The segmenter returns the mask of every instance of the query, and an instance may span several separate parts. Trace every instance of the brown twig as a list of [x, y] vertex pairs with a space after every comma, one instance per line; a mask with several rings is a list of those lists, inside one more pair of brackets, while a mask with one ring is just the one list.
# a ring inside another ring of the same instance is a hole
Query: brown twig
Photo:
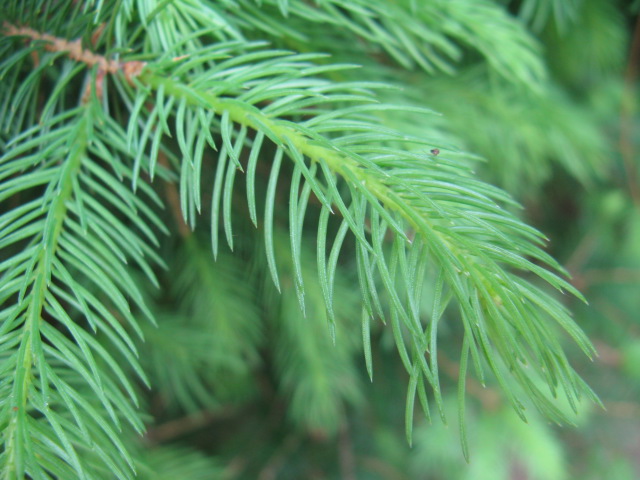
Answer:
[[564, 264], [565, 269], [570, 273], [572, 277], [579, 274], [582, 269], [597, 248], [599, 239], [595, 231], [588, 231], [582, 238], [569, 257]]
[[81, 39], [71, 41], [53, 36], [45, 33], [41, 33], [33, 29], [26, 27], [17, 27], [7, 22], [3, 22], [3, 29], [6, 34], [16, 36], [23, 36], [35, 41], [38, 40], [45, 42], [44, 49], [48, 51], [57, 52], [67, 52], [70, 58], [84, 63], [90, 66], [98, 65], [99, 69], [112, 74], [116, 73], [121, 67], [121, 63], [114, 60], [109, 60], [103, 56], [94, 53], [88, 50], [82, 48]]
[[203, 428], [217, 420], [229, 417], [236, 410], [231, 407], [226, 407], [216, 411], [205, 411], [183, 417], [178, 419], [172, 420], [157, 426], [149, 428], [144, 438], [146, 443], [150, 445], [155, 445], [170, 441], [192, 432]]
[[[179, 195], [175, 184], [167, 181], [165, 184], [165, 194], [171, 211], [178, 228], [179, 234], [185, 239], [190, 237], [192, 233], [190, 229], [185, 222], [181, 211]], [[157, 164], [169, 169], [170, 167], [166, 155], [162, 152], [158, 152]]]
[[[476, 380], [470, 377], [467, 377], [466, 382], [466, 391], [472, 396], [478, 399], [482, 404], [484, 409], [490, 411], [494, 411], [498, 409], [501, 404], [501, 397], [499, 392], [489, 387], [484, 387]], [[447, 375], [453, 379], [459, 379], [459, 364], [451, 360], [441, 353], [438, 353], [438, 362], [440, 367]]]
[[609, 345], [603, 341], [598, 340], [594, 340], [594, 345], [598, 353], [598, 360], [600, 364], [608, 366], [614, 368], [618, 368], [622, 365], [623, 361], [623, 354], [613, 347]]
[[[102, 96], [103, 82], [106, 74], [114, 74], [122, 72], [126, 80], [130, 83], [140, 74], [147, 62], [133, 61], [122, 62], [107, 58], [82, 47], [82, 41], [78, 39], [72, 41], [45, 33], [42, 33], [28, 27], [19, 27], [5, 21], [2, 25], [2, 30], [5, 35], [25, 37], [32, 41], [40, 41], [44, 42], [43, 48], [48, 51], [55, 52], [66, 52], [68, 57], [91, 67], [97, 66], [97, 72], [95, 88], [98, 96]], [[88, 100], [90, 92], [89, 84], [82, 97], [83, 103]], [[91, 40], [95, 42], [101, 31], [99, 27]], [[33, 61], [39, 63], [39, 57], [35, 56]]]

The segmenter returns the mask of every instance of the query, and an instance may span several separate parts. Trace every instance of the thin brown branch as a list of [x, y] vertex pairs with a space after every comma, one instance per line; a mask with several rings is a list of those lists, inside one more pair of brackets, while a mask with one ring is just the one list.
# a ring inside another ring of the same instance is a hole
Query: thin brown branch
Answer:
[[[185, 239], [190, 237], [192, 233], [190, 229], [185, 222], [181, 211], [179, 195], [176, 187], [174, 183], [167, 181], [165, 184], [165, 194], [171, 211], [178, 228], [179, 234]], [[158, 152], [157, 164], [166, 168], [170, 168], [166, 155], [162, 152]]]
[[81, 39], [77, 39], [72, 41], [54, 36], [46, 33], [42, 33], [28, 27], [19, 27], [7, 22], [3, 22], [2, 29], [5, 35], [25, 37], [32, 41], [40, 41], [44, 42], [43, 48], [48, 51], [55, 52], [66, 52], [68, 57], [74, 60], [84, 63], [90, 67], [97, 66], [99, 71], [104, 73], [115, 74], [120, 71], [123, 73], [127, 81], [131, 82], [134, 77], [140, 74], [147, 62], [136, 61], [120, 62], [95, 53], [82, 47]]
[[92, 46], [96, 46], [106, 26], [106, 23], [101, 23], [95, 30], [92, 34], [91, 38], [91, 42]]
[[603, 341], [599, 340], [594, 340], [594, 345], [598, 353], [598, 361], [603, 365], [615, 368], [619, 368], [623, 362], [623, 355], [616, 349]]
[[569, 257], [564, 264], [565, 269], [573, 276], [578, 275], [597, 248], [599, 239], [597, 233], [593, 230], [586, 233], [582, 238]]
[[205, 411], [190, 415], [149, 428], [144, 438], [146, 443], [150, 445], [155, 445], [170, 441], [205, 427], [210, 424], [218, 420], [228, 417], [235, 412], [235, 408], [231, 407], [227, 407], [214, 411]]
[[[466, 391], [470, 395], [476, 398], [481, 402], [484, 409], [490, 411], [494, 411], [498, 409], [502, 403], [500, 393], [496, 390], [489, 387], [484, 387], [476, 380], [467, 376], [466, 383]], [[442, 371], [455, 380], [459, 380], [459, 375], [460, 367], [458, 363], [451, 360], [441, 353], [438, 353], [438, 363]]]

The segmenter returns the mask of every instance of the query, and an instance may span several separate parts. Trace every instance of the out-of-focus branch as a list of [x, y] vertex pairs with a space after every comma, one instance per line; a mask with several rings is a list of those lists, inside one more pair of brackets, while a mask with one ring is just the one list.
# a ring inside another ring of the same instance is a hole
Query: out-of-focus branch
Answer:
[[[179, 194], [175, 184], [170, 182], [165, 182], [165, 194], [171, 211], [178, 228], [180, 235], [185, 239], [191, 236], [192, 232], [191, 231], [185, 222], [181, 212]], [[158, 153], [157, 163], [163, 167], [170, 168], [166, 155], [162, 152]]]
[[236, 409], [227, 407], [214, 411], [205, 411], [183, 417], [149, 428], [145, 436], [145, 442], [150, 445], [155, 445], [174, 440], [184, 435], [205, 427], [210, 424], [218, 420], [229, 417]]
[[[502, 404], [500, 393], [494, 389], [488, 387], [484, 387], [476, 380], [470, 377], [467, 377], [466, 382], [466, 391], [471, 395], [477, 398], [482, 404], [484, 409], [491, 411], [496, 410]], [[458, 363], [451, 360], [439, 352], [438, 357], [438, 363], [442, 371], [455, 380], [457, 380], [459, 376], [460, 367]]]
[[622, 156], [626, 173], [629, 191], [635, 205], [640, 208], [640, 191], [637, 167], [635, 163], [637, 159], [635, 155], [634, 140], [633, 136], [634, 132], [634, 127], [633, 116], [637, 109], [637, 95], [638, 65], [640, 61], [640, 14], [636, 22], [626, 70], [624, 79], [625, 86], [622, 99], [620, 118], [620, 133], [619, 144], [620, 152]]

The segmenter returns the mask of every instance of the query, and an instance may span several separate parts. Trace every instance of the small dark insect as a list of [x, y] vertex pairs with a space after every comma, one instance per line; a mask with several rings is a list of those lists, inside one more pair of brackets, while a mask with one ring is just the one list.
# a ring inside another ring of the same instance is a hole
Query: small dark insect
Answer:
[[436, 148], [432, 149], [431, 148], [430, 152], [432, 155], [437, 156], [440, 152], [440, 150]]

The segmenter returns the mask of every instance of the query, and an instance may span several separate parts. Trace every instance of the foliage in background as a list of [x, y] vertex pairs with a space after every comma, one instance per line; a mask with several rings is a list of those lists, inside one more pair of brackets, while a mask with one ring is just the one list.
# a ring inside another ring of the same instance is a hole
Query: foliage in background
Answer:
[[[0, 28], [0, 428], [0, 478], [193, 478], [343, 478], [347, 479], [582, 478], [636, 478], [640, 384], [637, 288], [640, 278], [640, 192], [636, 166], [640, 124], [636, 110], [639, 38], [629, 5], [604, 0], [308, 1], [298, 0], [122, 0], [118, 1], [8, 0]], [[519, 219], [524, 216], [551, 239], [553, 258], [545, 252], [546, 237]], [[603, 414], [583, 377], [600, 393], [608, 413]], [[594, 351], [581, 326], [595, 342], [601, 362], [588, 362]], [[552, 428], [548, 421], [579, 427]]]

